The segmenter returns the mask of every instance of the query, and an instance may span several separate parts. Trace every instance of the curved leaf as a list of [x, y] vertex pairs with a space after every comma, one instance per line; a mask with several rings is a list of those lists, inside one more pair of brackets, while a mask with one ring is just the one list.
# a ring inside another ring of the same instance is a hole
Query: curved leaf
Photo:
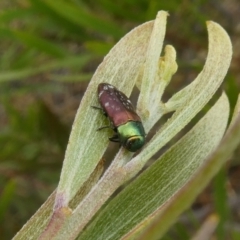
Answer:
[[107, 82], [112, 84], [129, 95], [135, 83], [139, 70], [144, 62], [146, 49], [151, 32], [153, 23], [149, 22], [135, 29], [128, 34], [111, 50], [97, 70], [93, 77], [83, 98], [75, 119], [66, 153], [61, 176], [58, 188], [58, 193], [60, 197], [64, 193], [64, 201], [56, 204], [65, 205], [73, 197], [78, 189], [86, 180], [94, 169], [105, 150], [108, 144], [108, 131], [99, 133], [95, 130], [101, 126], [106, 125], [104, 116], [103, 115], [90, 107], [98, 105], [96, 90], [99, 83], [102, 82]]
[[[128, 186], [114, 199], [108, 205], [103, 211], [90, 225], [79, 239], [83, 240], [88, 239], [119, 239], [130, 231], [137, 224], [139, 224], [135, 231], [139, 231], [147, 224], [151, 217], [142, 222], [142, 221], [156, 210], [160, 211], [159, 208], [171, 198], [173, 198], [178, 201], [173, 195], [180, 189], [193, 177], [197, 170], [203, 163], [205, 159], [216, 147], [219, 143], [225, 131], [228, 119], [229, 111], [229, 105], [226, 95], [223, 95], [210, 111], [206, 115], [190, 132], [168, 151], [149, 168], [132, 183]], [[131, 239], [131, 235], [127, 238], [125, 239]], [[165, 222], [160, 223], [164, 225]]]

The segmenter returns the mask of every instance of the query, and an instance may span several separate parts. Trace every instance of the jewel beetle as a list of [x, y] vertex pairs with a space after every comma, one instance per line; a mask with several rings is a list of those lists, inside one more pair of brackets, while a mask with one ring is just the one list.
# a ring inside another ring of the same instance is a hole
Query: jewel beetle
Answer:
[[140, 118], [136, 112], [131, 102], [127, 96], [112, 85], [107, 83], [100, 83], [98, 86], [98, 96], [99, 102], [102, 108], [95, 107], [93, 108], [102, 109], [105, 116], [109, 118], [111, 126], [107, 126], [101, 127], [97, 130], [100, 130], [106, 128], [112, 128], [115, 133], [109, 140], [113, 142], [118, 142], [129, 151], [134, 152], [140, 149], [145, 143], [145, 132]]

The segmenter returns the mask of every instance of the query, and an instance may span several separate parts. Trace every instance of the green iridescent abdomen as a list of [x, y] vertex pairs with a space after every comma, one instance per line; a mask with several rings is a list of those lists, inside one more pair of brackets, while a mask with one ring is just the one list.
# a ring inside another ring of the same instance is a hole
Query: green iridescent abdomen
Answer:
[[119, 142], [124, 146], [130, 151], [134, 152], [141, 148], [145, 143], [145, 132], [141, 122], [133, 121], [128, 121], [128, 122], [124, 124], [117, 127], [117, 130], [119, 138]]

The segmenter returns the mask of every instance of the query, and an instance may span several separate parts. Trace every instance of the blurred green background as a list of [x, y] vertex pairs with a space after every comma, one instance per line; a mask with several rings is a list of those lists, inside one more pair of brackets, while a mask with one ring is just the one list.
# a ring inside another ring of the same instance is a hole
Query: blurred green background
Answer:
[[[0, 5], [0, 148], [0, 228], [1, 239], [10, 239], [35, 212], [57, 186], [65, 150], [74, 117], [85, 90], [92, 75], [103, 58], [117, 41], [133, 28], [147, 21], [154, 19], [159, 9], [169, 11], [168, 23], [165, 44], [172, 44], [176, 49], [179, 69], [167, 90], [166, 98], [192, 81], [202, 68], [207, 54], [207, 34], [205, 20], [212, 20], [217, 22], [226, 29], [232, 40], [234, 53], [231, 66], [223, 87], [227, 92], [233, 108], [240, 88], [240, 74], [239, 70], [240, 54], [240, 2], [236, 0], [217, 0], [173, 1], [141, 0], [122, 1], [101, 0], [97, 1], [77, 0], [1, 0]], [[204, 192], [198, 197], [191, 210], [181, 216], [164, 239], [189, 239], [201, 226], [205, 219], [216, 213], [220, 220], [216, 233], [217, 239], [240, 239], [240, 164], [239, 149], [226, 166]]]

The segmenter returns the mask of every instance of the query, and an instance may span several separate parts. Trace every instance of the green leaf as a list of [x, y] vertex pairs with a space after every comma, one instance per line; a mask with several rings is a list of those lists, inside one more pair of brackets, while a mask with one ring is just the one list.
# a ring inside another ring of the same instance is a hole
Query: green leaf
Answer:
[[[194, 177], [180, 190], [175, 197], [179, 201], [174, 201], [170, 200], [164, 207], [150, 227], [140, 239], [146, 239], [146, 235], [150, 239], [158, 239], [167, 229], [174, 221], [181, 212], [187, 208], [194, 199], [204, 188], [213, 176], [219, 171], [221, 167], [229, 158], [240, 143], [240, 115], [238, 115], [234, 122], [227, 131], [219, 146], [211, 154], [206, 160], [204, 164], [199, 169]], [[240, 97], [237, 101], [240, 102]], [[162, 222], [165, 224], [162, 227]]]
[[[232, 55], [232, 46], [228, 35], [221, 26], [213, 22], [208, 22], [209, 42], [209, 50], [205, 66], [201, 72], [190, 86], [188, 93], [182, 90], [179, 98], [181, 103], [178, 107], [176, 111], [172, 116], [162, 127], [140, 153], [126, 165], [126, 169], [133, 169], [137, 168], [141, 169], [148, 159], [149, 159], [162, 147], [169, 141], [185, 126], [189, 123], [192, 119], [205, 105], [212, 97], [219, 87], [225, 76], [229, 67]], [[168, 102], [162, 108], [169, 108]], [[152, 115], [154, 115], [153, 111]]]
[[[23, 227], [16, 235], [13, 239], [16, 240], [24, 239], [28, 239], [31, 236], [32, 239], [37, 239], [42, 231], [43, 231], [50, 219], [53, 209], [56, 192], [55, 190], [48, 198], [46, 201], [39, 209]], [[70, 203], [70, 208], [75, 208], [77, 205], [84, 197], [90, 190], [94, 184], [98, 181], [103, 171], [104, 167], [103, 163], [101, 161], [91, 175], [87, 182], [85, 182], [82, 188], [80, 188]]]
[[[145, 227], [153, 216], [148, 216], [156, 211], [161, 211], [160, 207], [170, 199], [178, 200], [174, 195], [193, 177], [206, 158], [216, 147], [219, 143], [225, 131], [228, 119], [229, 111], [228, 99], [224, 94], [200, 122], [176, 144], [170, 149], [149, 168], [132, 183], [125, 188], [114, 200], [112, 200], [99, 216], [94, 220], [79, 239], [96, 239], [99, 237], [102, 239], [119, 239], [129, 232], [133, 228], [138, 224], [134, 231], [138, 231]], [[128, 235], [127, 239], [132, 239], [132, 234]], [[160, 223], [164, 226], [164, 220]]]
[[65, 201], [69, 201], [75, 194], [77, 190], [86, 180], [97, 164], [104, 152], [109, 142], [107, 137], [109, 133], [107, 132], [97, 132], [96, 130], [99, 126], [103, 126], [106, 120], [105, 117], [90, 107], [98, 105], [96, 90], [99, 83], [107, 81], [107, 82], [112, 84], [129, 95], [134, 85], [140, 69], [141, 68], [145, 58], [145, 54], [153, 23], [151, 22], [142, 25], [132, 31], [119, 41], [105, 58], [95, 73], [82, 100], [75, 119], [69, 141], [66, 153], [58, 189], [58, 194], [65, 194]]

